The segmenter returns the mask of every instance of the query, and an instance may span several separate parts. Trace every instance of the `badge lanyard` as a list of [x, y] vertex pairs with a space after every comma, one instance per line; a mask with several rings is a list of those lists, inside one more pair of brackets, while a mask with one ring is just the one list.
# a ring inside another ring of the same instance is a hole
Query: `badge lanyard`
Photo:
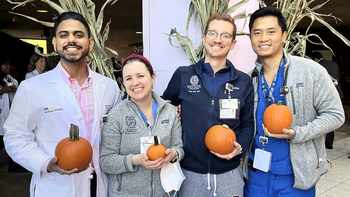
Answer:
[[[265, 78], [263, 74], [263, 71], [261, 71], [261, 78], [260, 76], [261, 82], [262, 90], [264, 98], [266, 103], [266, 107], [267, 107], [272, 104], [276, 103], [275, 98], [273, 94], [273, 92], [276, 86], [277, 80], [277, 76], [281, 73], [279, 72], [283, 72], [283, 68], [282, 70], [280, 69], [284, 67], [285, 63], [283, 58], [280, 64], [279, 69], [274, 77], [270, 87], [268, 86]], [[268, 138], [265, 136], [265, 132], [264, 135], [259, 137], [259, 142], [261, 142], [263, 146], [263, 150], [265, 150], [265, 146], [268, 142]], [[277, 99], [279, 99], [278, 97]], [[283, 74], [282, 75], [283, 77]]]
[[[143, 119], [146, 123], [147, 127], [149, 131], [149, 136], [151, 136], [152, 126], [152, 125], [148, 120], [147, 118], [141, 110], [139, 108], [139, 111]], [[158, 106], [157, 102], [154, 100], [153, 99], [152, 108], [153, 120], [155, 124], [157, 114]]]
[[273, 82], [272, 82], [270, 87], [265, 85], [265, 81], [266, 81], [262, 70], [261, 74], [261, 78], [260, 76], [262, 86], [262, 90], [264, 98], [266, 102], [266, 106], [268, 106], [275, 103], [275, 99], [273, 95], [273, 91], [274, 91], [277, 79], [277, 73], [274, 77]]
[[[280, 72], [283, 72], [283, 68], [282, 70], [280, 69], [284, 67], [285, 63], [284, 59], [283, 58], [280, 64], [279, 69], [274, 77], [274, 78], [272, 82], [270, 87], [268, 86], [262, 71], [261, 72], [261, 78], [260, 76], [261, 82], [263, 95], [266, 102], [266, 105], [267, 107], [272, 104], [276, 103], [275, 98], [273, 95], [274, 90], [277, 82], [277, 76], [278, 76]], [[281, 88], [285, 89], [285, 85], [286, 79], [284, 79], [284, 83], [282, 87]], [[282, 94], [281, 90], [280, 89], [281, 94]], [[287, 93], [282, 93], [284, 94], [286, 94]], [[282, 75], [283, 77], [283, 74]]]

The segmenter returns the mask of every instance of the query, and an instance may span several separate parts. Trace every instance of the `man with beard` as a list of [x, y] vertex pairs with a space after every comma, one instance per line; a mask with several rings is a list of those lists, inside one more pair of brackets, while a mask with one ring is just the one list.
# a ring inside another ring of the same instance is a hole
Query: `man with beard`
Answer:
[[[55, 51], [60, 55], [60, 61], [55, 69], [33, 78], [23, 81], [17, 91], [9, 117], [4, 126], [5, 132], [4, 140], [6, 149], [9, 155], [17, 162], [33, 173], [30, 188], [30, 196], [99, 196], [104, 197], [107, 193], [107, 178], [101, 171], [99, 165], [99, 155], [100, 131], [103, 125], [104, 119], [108, 110], [121, 100], [117, 83], [112, 80], [90, 70], [86, 63], [88, 54], [93, 48], [94, 42], [90, 35], [89, 26], [82, 15], [72, 12], [66, 12], [59, 16], [54, 26], [54, 37], [52, 41]], [[90, 143], [93, 149], [93, 157], [89, 167], [82, 169], [65, 170], [57, 165], [57, 159], [54, 154], [57, 143], [69, 135], [70, 124], [78, 125], [80, 136], [86, 138]]]

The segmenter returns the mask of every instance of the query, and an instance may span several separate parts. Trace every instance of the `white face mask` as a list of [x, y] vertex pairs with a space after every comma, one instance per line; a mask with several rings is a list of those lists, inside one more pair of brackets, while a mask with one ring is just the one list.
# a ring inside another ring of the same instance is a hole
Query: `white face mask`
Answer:
[[173, 190], [177, 191], [175, 192], [179, 191], [180, 188], [182, 183], [185, 178], [185, 177], [178, 162], [173, 163], [173, 164], [169, 162], [168, 164], [161, 168], [160, 176], [161, 182], [162, 185], [164, 190], [168, 193]]

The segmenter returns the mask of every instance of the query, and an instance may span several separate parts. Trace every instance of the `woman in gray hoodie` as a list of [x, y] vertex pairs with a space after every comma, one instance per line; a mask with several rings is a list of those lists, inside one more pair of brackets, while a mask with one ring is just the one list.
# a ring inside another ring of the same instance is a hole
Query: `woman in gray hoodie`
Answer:
[[[173, 106], [162, 99], [156, 93], [151, 90], [156, 78], [152, 67], [148, 60], [141, 55], [133, 54], [126, 58], [122, 64], [122, 70], [123, 82], [127, 91], [128, 97], [109, 111], [108, 116], [108, 120], [105, 124], [101, 134], [100, 162], [101, 168], [108, 176], [108, 196], [169, 196], [162, 187], [160, 179], [160, 169], [171, 161], [180, 160], [184, 157], [183, 145], [181, 137], [181, 124], [177, 116], [177, 112]], [[166, 147], [166, 157], [151, 161], [148, 157], [146, 153], [149, 143], [153, 136], [158, 136], [161, 144]]]

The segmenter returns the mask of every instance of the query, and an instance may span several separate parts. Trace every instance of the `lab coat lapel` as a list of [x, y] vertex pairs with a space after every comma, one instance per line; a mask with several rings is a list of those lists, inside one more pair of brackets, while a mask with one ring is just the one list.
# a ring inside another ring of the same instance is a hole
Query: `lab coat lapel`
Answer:
[[80, 109], [79, 105], [75, 96], [70, 88], [64, 80], [60, 73], [59, 66], [56, 66], [56, 67], [52, 76], [52, 78], [50, 78], [50, 83], [53, 84], [54, 84], [54, 89], [65, 98], [66, 98], [67, 102], [66, 105], [71, 105], [80, 116], [82, 116], [82, 113]]
[[96, 141], [97, 136], [98, 136], [100, 131], [99, 127], [100, 125], [100, 121], [102, 121], [102, 117], [99, 115], [104, 114], [106, 114], [101, 110], [105, 110], [103, 106], [103, 100], [106, 89], [106, 87], [102, 78], [93, 73], [93, 78], [94, 106], [94, 116], [93, 127], [91, 143], [93, 146]]

